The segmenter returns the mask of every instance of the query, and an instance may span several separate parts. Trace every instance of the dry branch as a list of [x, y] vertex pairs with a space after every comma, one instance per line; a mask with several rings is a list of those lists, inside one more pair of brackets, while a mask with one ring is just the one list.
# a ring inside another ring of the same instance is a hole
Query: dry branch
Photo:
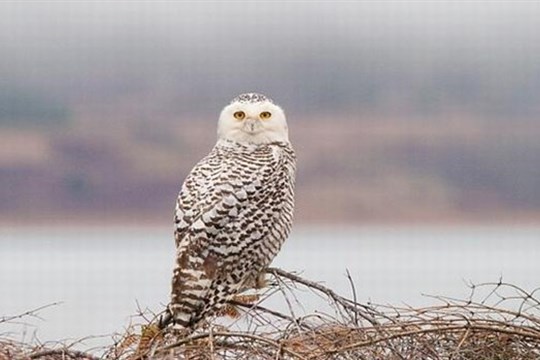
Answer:
[[[281, 296], [286, 300], [287, 312], [274, 310], [260, 304], [245, 304], [234, 300], [229, 306], [242, 310], [242, 326], [235, 323], [225, 326], [208, 323], [189, 336], [176, 334], [169, 329], [166, 313], [158, 322], [156, 314], [139, 314], [140, 323], [129, 327], [124, 336], [102, 352], [102, 358], [120, 360], [166, 359], [245, 360], [274, 360], [279, 359], [312, 360], [335, 359], [361, 359], [397, 360], [410, 359], [435, 360], [536, 360], [540, 358], [540, 302], [536, 295], [538, 289], [528, 291], [502, 281], [471, 286], [470, 297], [463, 299], [433, 297], [434, 305], [422, 308], [357, 303], [353, 278], [348, 274], [352, 292], [352, 299], [341, 295], [324, 285], [283, 270], [272, 268], [267, 271], [277, 280], [266, 290], [263, 298]], [[0, 360], [9, 359], [31, 360], [98, 359], [97, 353], [90, 354], [60, 346], [52, 349], [37, 348], [5, 341], [0, 343]], [[298, 316], [293, 308], [297, 294], [306, 290], [324, 297], [335, 310], [334, 316], [320, 313]], [[11, 355], [6, 358], [7, 348]]]

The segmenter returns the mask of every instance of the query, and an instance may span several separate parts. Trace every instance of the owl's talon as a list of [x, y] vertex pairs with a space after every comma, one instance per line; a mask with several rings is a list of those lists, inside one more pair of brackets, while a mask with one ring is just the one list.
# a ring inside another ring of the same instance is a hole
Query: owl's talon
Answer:
[[249, 295], [237, 295], [233, 296], [233, 301], [244, 304], [251, 305], [259, 301], [260, 297], [260, 296], [256, 294], [253, 294]]
[[[238, 308], [235, 304], [225, 304], [222, 308], [217, 311], [216, 315], [219, 317], [226, 316], [235, 319], [239, 318], [241, 316], [240, 312]], [[252, 295], [237, 295], [233, 296], [232, 301], [236, 303], [247, 305], [251, 305], [259, 301], [260, 297], [259, 295], [254, 294]]]
[[265, 273], [261, 272], [258, 276], [256, 280], [255, 287], [256, 289], [260, 289], [264, 288], [268, 286], [268, 281], [266, 278]]
[[236, 306], [231, 304], [226, 304], [220, 309], [218, 311], [216, 315], [219, 317], [226, 316], [231, 318], [236, 319], [240, 317], [240, 312]]

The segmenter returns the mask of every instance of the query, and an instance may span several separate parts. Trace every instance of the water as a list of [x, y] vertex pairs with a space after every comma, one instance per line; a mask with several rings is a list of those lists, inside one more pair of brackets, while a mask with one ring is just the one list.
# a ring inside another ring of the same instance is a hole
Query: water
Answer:
[[[7, 228], [0, 230], [0, 316], [13, 315], [57, 301], [62, 304], [39, 311], [40, 318], [24, 318], [13, 324], [0, 323], [0, 335], [10, 333], [14, 339], [28, 340], [35, 336], [41, 341], [82, 338], [91, 335], [109, 334], [122, 331], [139, 307], [160, 311], [168, 301], [171, 271], [174, 254], [172, 237], [168, 228], [39, 228], [30, 229]], [[336, 228], [317, 228], [297, 227], [272, 265], [288, 270], [302, 271], [305, 277], [319, 281], [346, 295], [351, 292], [345, 273], [349, 270], [355, 282], [359, 301], [396, 304], [426, 305], [434, 301], [421, 295], [432, 294], [462, 297], [469, 294], [465, 282], [497, 281], [501, 277], [526, 289], [533, 289], [540, 286], [540, 228], [471, 227], [455, 228], [434, 227]]]

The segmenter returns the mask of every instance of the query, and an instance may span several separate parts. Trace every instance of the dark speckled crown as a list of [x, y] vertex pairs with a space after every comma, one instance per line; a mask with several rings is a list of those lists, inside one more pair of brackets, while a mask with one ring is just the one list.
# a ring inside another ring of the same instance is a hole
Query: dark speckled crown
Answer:
[[251, 103], [264, 102], [268, 102], [273, 103], [273, 101], [269, 98], [264, 95], [257, 93], [244, 93], [234, 98], [231, 102], [232, 103], [236, 102]]

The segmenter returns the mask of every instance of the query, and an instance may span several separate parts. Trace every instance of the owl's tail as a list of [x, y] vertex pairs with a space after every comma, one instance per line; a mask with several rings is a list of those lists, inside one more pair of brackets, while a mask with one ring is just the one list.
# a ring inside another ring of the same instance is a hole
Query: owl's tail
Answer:
[[193, 331], [194, 323], [191, 312], [186, 311], [181, 304], [170, 304], [167, 310], [168, 318], [163, 320], [168, 320], [168, 324], [172, 323], [172, 328], [176, 331], [178, 331], [187, 335]]
[[172, 314], [171, 313], [169, 309], [167, 308], [163, 314], [164, 315], [160, 316], [157, 323], [160, 330], [162, 330], [166, 328], [173, 320]]

